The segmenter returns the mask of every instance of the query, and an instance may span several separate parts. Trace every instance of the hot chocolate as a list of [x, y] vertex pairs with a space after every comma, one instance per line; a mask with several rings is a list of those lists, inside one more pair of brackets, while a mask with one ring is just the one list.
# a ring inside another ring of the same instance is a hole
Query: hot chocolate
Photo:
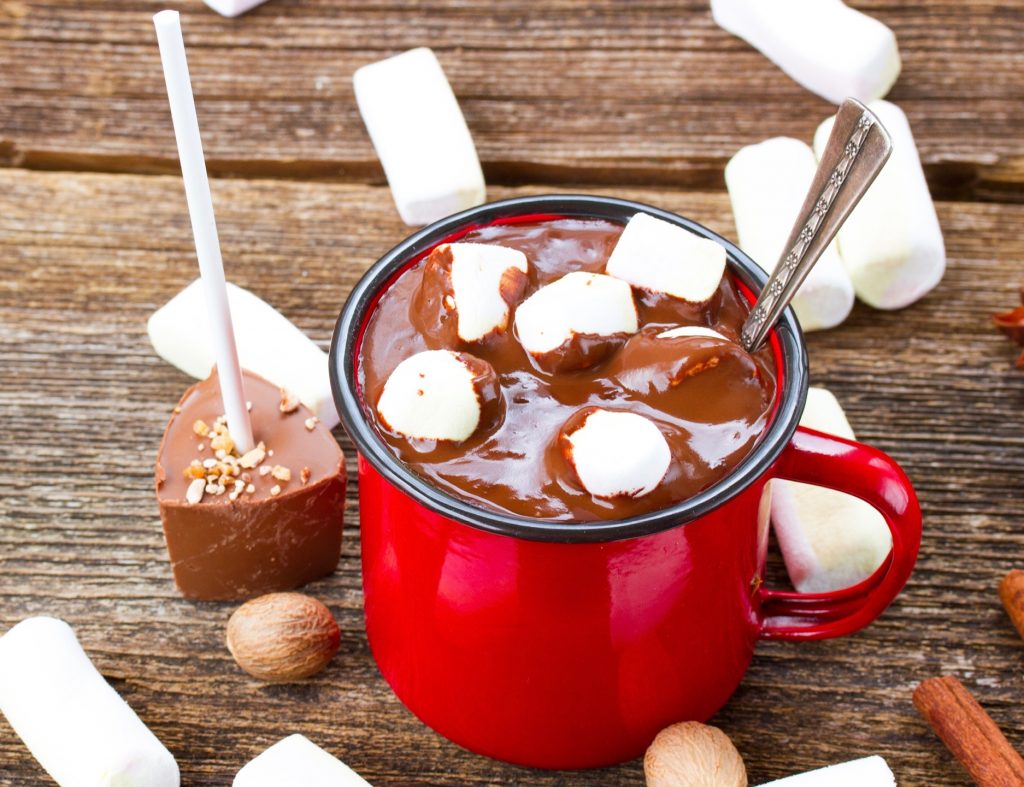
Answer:
[[[700, 302], [638, 284], [632, 273], [655, 281], [663, 273], [653, 265], [644, 270], [621, 255], [609, 266], [625, 227], [609, 221], [566, 218], [482, 227], [409, 267], [391, 284], [370, 316], [361, 342], [358, 381], [367, 416], [396, 457], [441, 489], [478, 505], [544, 520], [581, 522], [632, 516], [681, 502], [723, 478], [750, 452], [767, 425], [776, 393], [776, 370], [770, 348], [750, 356], [736, 341], [750, 307], [728, 272], [716, 284], [714, 266], [701, 257], [697, 278], [705, 291]], [[461, 413], [477, 409], [447, 432], [443, 423], [421, 432], [404, 425], [454, 407]], [[640, 469], [633, 480], [602, 478], [620, 462]], [[397, 407], [399, 382], [412, 386], [411, 401]], [[439, 388], [434, 378], [450, 368], [462, 373], [463, 384], [450, 375]], [[643, 416], [636, 420], [606, 418], [608, 413]], [[485, 245], [503, 247], [489, 258]], [[630, 252], [645, 245], [633, 238]], [[493, 378], [501, 395], [494, 401]]]

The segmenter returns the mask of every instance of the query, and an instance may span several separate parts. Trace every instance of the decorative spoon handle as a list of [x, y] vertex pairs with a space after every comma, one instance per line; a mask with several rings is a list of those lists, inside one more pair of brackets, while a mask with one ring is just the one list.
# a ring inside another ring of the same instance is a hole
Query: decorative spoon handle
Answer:
[[785, 247], [786, 251], [768, 280], [741, 330], [741, 340], [748, 353], [757, 350], [814, 265], [887, 161], [892, 150], [891, 138], [874, 114], [855, 99], [846, 99], [838, 111], [833, 128], [804, 204]]

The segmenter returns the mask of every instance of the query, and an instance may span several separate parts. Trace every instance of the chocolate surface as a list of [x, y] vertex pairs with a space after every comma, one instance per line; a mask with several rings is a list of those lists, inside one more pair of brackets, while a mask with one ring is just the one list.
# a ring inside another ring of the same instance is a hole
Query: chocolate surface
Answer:
[[[342, 452], [331, 432], [318, 422], [307, 429], [306, 422], [313, 414], [301, 404], [291, 413], [281, 413], [279, 388], [253, 373], [244, 372], [245, 393], [250, 402], [254, 439], [265, 444], [266, 456], [257, 466], [243, 471], [253, 490], [231, 498], [232, 484], [223, 494], [205, 493], [199, 502], [190, 504], [185, 498], [192, 480], [184, 474], [194, 460], [215, 460], [210, 435], [198, 435], [193, 426], [199, 420], [211, 427], [224, 412], [216, 372], [187, 390], [166, 427], [156, 465], [156, 491], [175, 581], [184, 596], [200, 599], [238, 599], [296, 587], [332, 572], [339, 559], [345, 498], [346, 476]], [[286, 481], [270, 472], [260, 473], [260, 466], [287, 468], [291, 478]]]
[[[750, 452], [767, 425], [775, 395], [775, 365], [770, 348], [750, 356], [735, 342], [706, 337], [658, 338], [657, 333], [682, 325], [706, 325], [734, 341], [750, 308], [728, 273], [708, 304], [694, 304], [634, 288], [641, 332], [621, 340], [600, 362], [581, 370], [547, 373], [521, 348], [512, 328], [469, 346], [438, 327], [443, 321], [438, 298], [423, 298], [420, 293], [426, 261], [421, 261], [399, 276], [380, 300], [367, 324], [360, 349], [358, 380], [366, 415], [396, 456], [436, 486], [470, 502], [516, 514], [557, 521], [589, 521], [627, 517], [681, 502], [724, 477]], [[374, 406], [389, 375], [401, 361], [422, 350], [444, 348], [471, 353], [491, 363], [500, 381], [505, 413], [499, 425], [481, 428], [463, 443], [409, 440], [381, 425]], [[672, 464], [657, 490], [638, 498], [594, 499], [581, 488], [560, 450], [558, 435], [565, 422], [581, 409], [592, 406], [635, 412], [653, 420], [665, 435], [673, 454]], [[524, 251], [530, 263], [529, 280], [520, 302], [541, 287], [574, 270], [601, 273], [624, 226], [601, 220], [562, 219], [491, 226], [472, 231], [462, 241], [503, 245]]]

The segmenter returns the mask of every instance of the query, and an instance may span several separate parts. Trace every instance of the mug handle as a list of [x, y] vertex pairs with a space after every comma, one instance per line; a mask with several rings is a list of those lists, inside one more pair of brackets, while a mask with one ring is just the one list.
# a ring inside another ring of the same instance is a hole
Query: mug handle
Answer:
[[865, 627], [881, 614], [904, 586], [913, 569], [921, 540], [922, 517], [917, 497], [909, 480], [901, 468], [883, 452], [862, 444], [800, 427], [774, 467], [771, 477], [811, 484], [836, 490], [861, 498], [878, 510], [885, 520], [892, 534], [892, 549], [885, 561], [869, 578], [854, 586], [826, 593], [804, 593], [766, 589], [761, 590], [763, 624], [760, 636], [765, 639], [810, 640], [844, 636]]

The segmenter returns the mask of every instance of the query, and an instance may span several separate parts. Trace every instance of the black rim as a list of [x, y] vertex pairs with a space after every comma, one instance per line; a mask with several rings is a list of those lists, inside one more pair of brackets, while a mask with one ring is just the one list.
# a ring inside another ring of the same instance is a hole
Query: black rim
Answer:
[[481, 508], [436, 488], [398, 460], [366, 419], [356, 388], [354, 348], [375, 297], [408, 262], [462, 229], [529, 214], [589, 217], [624, 222], [640, 210], [725, 245], [731, 273], [757, 294], [768, 276], [736, 246], [696, 222], [645, 204], [612, 198], [580, 195], [553, 195], [514, 198], [484, 205], [448, 217], [410, 236], [375, 263], [354, 287], [339, 316], [331, 343], [329, 365], [333, 394], [343, 425], [362, 456], [393, 485], [435, 512], [481, 530], [528, 540], [570, 543], [600, 542], [639, 537], [687, 524], [737, 495], [767, 470], [788, 443], [796, 429], [807, 391], [807, 358], [799, 326], [790, 307], [775, 327], [783, 358], [783, 383], [779, 405], [763, 439], [729, 476], [695, 496], [672, 507], [625, 519], [583, 523], [541, 521]]

